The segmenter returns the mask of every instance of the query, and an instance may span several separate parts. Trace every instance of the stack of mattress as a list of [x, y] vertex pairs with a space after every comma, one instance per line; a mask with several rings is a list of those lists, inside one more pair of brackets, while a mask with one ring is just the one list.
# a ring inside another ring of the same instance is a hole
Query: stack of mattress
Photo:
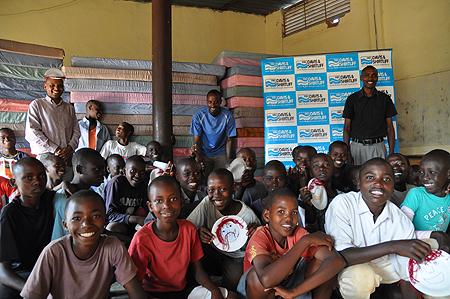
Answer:
[[[61, 68], [65, 52], [61, 49], [0, 39], [0, 127], [7, 127], [14, 130], [16, 137], [16, 148], [30, 154], [30, 148], [29, 144], [24, 137], [26, 117], [29, 104], [33, 99], [45, 97], [46, 93], [44, 86], [45, 79], [43, 74], [50, 68]], [[64, 93], [62, 97], [64, 101], [69, 102], [69, 93]]]
[[[125, 121], [133, 125], [135, 130], [132, 140], [145, 145], [152, 140], [153, 131], [152, 126], [152, 61], [79, 57], [72, 57], [71, 67], [63, 67], [62, 69], [66, 76], [65, 86], [66, 90], [71, 92], [70, 100], [74, 105], [78, 118], [82, 118], [85, 114], [85, 103], [93, 98], [103, 103], [104, 107], [102, 121], [107, 127], [113, 137], [118, 124]], [[189, 134], [191, 119], [196, 110], [206, 105], [206, 95], [211, 89], [220, 90], [217, 81], [223, 78], [226, 70], [225, 66], [196, 63], [172, 62], [172, 102], [173, 130], [176, 140], [174, 147], [174, 158], [175, 162], [184, 157], [188, 156], [190, 147], [194, 144], [193, 136]]]
[[261, 59], [274, 57], [274, 55], [241, 52], [223, 51], [214, 59], [212, 63], [218, 65], [223, 65], [227, 67], [226, 73], [224, 79], [219, 82], [223, 95], [227, 100], [227, 106], [231, 110], [236, 121], [237, 135], [234, 144], [236, 151], [244, 147], [250, 147], [256, 152], [258, 168], [264, 167], [264, 110], [262, 80], [261, 67]]

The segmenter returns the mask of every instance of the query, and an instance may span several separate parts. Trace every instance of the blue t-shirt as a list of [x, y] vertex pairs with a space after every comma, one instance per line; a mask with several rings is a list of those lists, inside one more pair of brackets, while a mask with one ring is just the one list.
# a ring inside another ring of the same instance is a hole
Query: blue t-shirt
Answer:
[[416, 230], [423, 231], [446, 231], [450, 221], [450, 195], [446, 195], [445, 197], [438, 197], [426, 191], [425, 187], [418, 187], [410, 190], [401, 206], [409, 207], [415, 214], [413, 219], [413, 223]]
[[190, 131], [190, 134], [202, 137], [201, 138], [201, 151], [204, 156], [218, 156], [226, 153], [226, 137], [232, 137], [236, 136], [236, 132], [235, 121], [230, 111], [221, 106], [221, 112], [215, 117], [211, 115], [207, 106], [197, 110], [192, 119]]

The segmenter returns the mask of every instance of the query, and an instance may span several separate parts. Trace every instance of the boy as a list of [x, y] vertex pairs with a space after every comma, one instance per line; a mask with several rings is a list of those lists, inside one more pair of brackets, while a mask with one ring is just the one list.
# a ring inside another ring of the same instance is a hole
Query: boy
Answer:
[[190, 158], [183, 158], [178, 162], [176, 170], [176, 178], [181, 186], [181, 195], [183, 204], [181, 210], [180, 215], [180, 219], [186, 219], [187, 217], [207, 194], [199, 190], [200, 186], [200, 169], [198, 165], [194, 159]]
[[106, 186], [103, 195], [106, 205], [108, 221], [107, 229], [112, 232], [120, 234], [121, 240], [129, 244], [136, 230], [136, 224], [144, 225], [145, 216], [148, 214], [148, 208], [146, 204], [148, 197], [147, 189], [148, 183], [145, 173], [145, 162], [142, 157], [135, 155], [129, 157], [125, 165], [125, 176], [120, 175], [112, 178]]
[[256, 299], [274, 298], [279, 295], [284, 298], [330, 298], [335, 282], [335, 275], [345, 266], [345, 262], [336, 251], [332, 250], [332, 242], [330, 237], [320, 232], [310, 234], [297, 225], [298, 219], [297, 199], [291, 191], [283, 188], [272, 191], [267, 197], [266, 204], [263, 214], [264, 219], [269, 224], [258, 228], [247, 247], [244, 262], [244, 274], [239, 283], [238, 291], [249, 299], [258, 298]]
[[61, 189], [61, 185], [65, 171], [65, 164], [64, 160], [60, 157], [52, 153], [45, 153], [41, 155], [40, 160], [43, 164], [46, 170], [47, 176], [47, 182], [46, 189], [56, 191]]
[[235, 190], [233, 176], [230, 171], [220, 168], [211, 172], [208, 178], [208, 194], [187, 218], [190, 221], [199, 229], [200, 240], [202, 241], [206, 260], [204, 264], [212, 266], [216, 269], [221, 267], [223, 279], [222, 285], [228, 289], [235, 291], [241, 275], [243, 274], [243, 259], [245, 252], [245, 245], [239, 250], [232, 252], [221, 252], [215, 249], [211, 243], [214, 237], [211, 231], [214, 224], [219, 218], [229, 215], [236, 215], [242, 218], [247, 225], [248, 233], [251, 236], [256, 226], [260, 224], [259, 220], [250, 208], [240, 201], [234, 200], [232, 196]]
[[156, 161], [161, 161], [162, 156], [163, 152], [163, 149], [160, 143], [156, 141], [151, 141], [147, 144], [146, 148], [146, 152], [145, 156], [149, 159], [146, 166], [146, 171], [150, 173], [153, 169], [153, 162]]
[[[403, 299], [417, 298], [415, 291], [405, 279], [408, 277], [406, 266], [410, 257], [420, 263], [430, 252], [430, 245], [415, 239], [414, 227], [411, 222], [389, 199], [394, 187], [394, 175], [390, 164], [381, 158], [372, 158], [361, 167], [359, 179], [360, 193], [352, 192], [338, 195], [331, 203], [326, 213], [325, 230], [333, 239], [335, 248], [347, 262], [347, 266], [338, 276], [338, 285], [343, 298], [352, 298], [369, 299], [370, 295], [380, 284], [391, 284], [382, 290], [387, 298], [396, 298], [400, 290]], [[399, 289], [395, 283], [401, 280]]]
[[102, 196], [105, 188], [109, 181], [114, 177], [118, 175], [124, 175], [125, 162], [124, 160], [120, 155], [116, 154], [112, 154], [106, 159], [106, 163], [107, 167], [106, 168], [107, 173], [109, 173], [108, 177], [104, 180], [100, 186], [96, 188], [93, 188], [95, 192], [96, 192], [101, 196]]
[[15, 135], [14, 131], [8, 128], [0, 128], [0, 145], [2, 149], [0, 153], [0, 176], [10, 179], [12, 178], [12, 167], [15, 162], [24, 157], [28, 157], [29, 155], [21, 151], [17, 151], [15, 147], [16, 142]]
[[53, 213], [52, 200], [55, 193], [45, 189], [47, 179], [45, 169], [41, 162], [34, 158], [30, 157], [25, 157], [14, 164], [13, 169], [13, 175], [12, 184], [17, 187], [20, 193], [10, 204], [3, 208], [0, 218], [0, 298], [20, 298], [19, 294], [23, 287], [28, 276], [35, 264], [43, 248], [50, 242], [53, 225]]
[[[273, 160], [268, 162], [265, 166], [263, 170], [263, 182], [266, 192], [269, 193], [274, 190], [281, 188], [285, 188], [287, 179], [286, 174], [286, 169], [283, 163], [277, 160]], [[265, 197], [255, 200], [250, 206], [253, 211], [263, 224], [264, 220], [262, 216], [262, 213], [264, 209], [264, 205]]]
[[448, 230], [450, 219], [450, 195], [446, 193], [448, 187], [450, 182], [450, 153], [444, 150], [436, 149], [426, 154], [420, 162], [420, 170], [419, 172], [421, 181], [424, 186], [411, 189], [408, 193], [401, 207], [401, 209], [413, 223], [416, 230], [418, 239], [431, 238], [437, 239], [440, 249], [450, 252], [450, 238], [446, 233]]
[[114, 237], [109, 237], [102, 235], [106, 221], [105, 208], [102, 198], [91, 190], [83, 190], [75, 193], [68, 199], [65, 211], [64, 227], [69, 231], [70, 235], [52, 242], [43, 250], [21, 293], [24, 298], [34, 299], [45, 298], [49, 295], [53, 298], [110, 298], [110, 289], [111, 283], [114, 279], [124, 286], [130, 294], [130, 298], [147, 298], [136, 275], [136, 268], [122, 243]]
[[249, 148], [243, 148], [237, 152], [236, 158], [242, 158], [246, 164], [246, 169], [242, 177], [241, 182], [237, 191], [234, 198], [238, 200], [242, 200], [246, 205], [250, 206], [255, 200], [266, 197], [267, 193], [262, 182], [258, 181], [254, 179], [254, 174], [256, 170], [256, 166], [257, 164], [255, 152]]
[[145, 291], [157, 298], [187, 298], [193, 287], [187, 284], [186, 275], [189, 267], [191, 269], [196, 281], [211, 292], [212, 298], [221, 298], [226, 297], [226, 290], [220, 290], [211, 280], [203, 268], [200, 260], [203, 255], [199, 238], [195, 226], [187, 220], [176, 220], [181, 210], [182, 200], [180, 194], [180, 186], [174, 178], [165, 174], [153, 180], [149, 188], [149, 197], [148, 208], [156, 215], [156, 220], [146, 224], [135, 235], [128, 251], [138, 268], [138, 277], [142, 282]]
[[[74, 153], [72, 163], [74, 176], [71, 182], [71, 184], [76, 191], [88, 189], [92, 186], [98, 186], [103, 182], [104, 176], [104, 160], [98, 152], [89, 148], [83, 148]], [[68, 234], [68, 231], [64, 227], [63, 222], [65, 218], [65, 210], [67, 199], [63, 190], [58, 190], [53, 200], [55, 220], [52, 236], [52, 240], [55, 240]]]
[[423, 186], [421, 182], [419, 173], [420, 167], [419, 165], [412, 165], [410, 168], [409, 172], [409, 176], [408, 183], [417, 187], [419, 187]]
[[86, 104], [86, 115], [81, 119], [78, 122], [80, 129], [81, 134], [77, 150], [83, 148], [88, 147], [95, 150], [100, 151], [106, 141], [110, 140], [110, 136], [107, 127], [99, 122], [99, 120], [103, 112], [102, 105], [99, 101], [95, 100], [89, 100]]
[[351, 182], [348, 181], [348, 172], [354, 165], [346, 163], [348, 155], [348, 148], [347, 144], [342, 141], [336, 141], [331, 143], [329, 147], [329, 152], [328, 154], [331, 158], [333, 160], [334, 168], [333, 174], [331, 182], [332, 188], [344, 192], [349, 192], [351, 187]]
[[316, 149], [311, 146], [307, 145], [305, 146], [298, 146], [293, 149], [292, 154], [293, 160], [295, 164], [295, 168], [289, 168], [287, 173], [288, 177], [287, 187], [292, 191], [298, 196], [300, 193], [300, 188], [305, 187], [308, 183], [310, 179], [310, 161], [313, 156], [317, 154]]
[[410, 165], [409, 160], [403, 155], [399, 153], [395, 153], [388, 156], [386, 160], [391, 166], [393, 168], [395, 180], [394, 189], [393, 193], [390, 199], [390, 201], [400, 207], [406, 196], [409, 190], [415, 186], [407, 184], [407, 181], [409, 177], [409, 173]]
[[101, 149], [100, 153], [105, 159], [112, 154], [118, 154], [123, 157], [129, 157], [127, 156], [137, 155], [144, 156], [146, 153], [146, 147], [138, 143], [129, 141], [130, 138], [134, 132], [134, 127], [130, 124], [126, 122], [121, 122], [116, 130], [115, 135], [119, 140], [110, 140], [105, 143]]
[[351, 187], [350, 191], [359, 192], [360, 190], [358, 183], [359, 179], [359, 174], [361, 166], [360, 165], [356, 165], [349, 171], [348, 176], [349, 176], [348, 179], [351, 183]]

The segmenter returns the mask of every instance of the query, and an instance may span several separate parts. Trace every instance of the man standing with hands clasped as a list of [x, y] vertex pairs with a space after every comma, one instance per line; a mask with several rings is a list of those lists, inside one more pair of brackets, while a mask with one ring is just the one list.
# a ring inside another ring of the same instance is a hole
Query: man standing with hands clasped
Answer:
[[80, 139], [80, 131], [74, 108], [69, 104], [63, 101], [61, 97], [64, 91], [64, 86], [63, 79], [65, 79], [64, 73], [60, 69], [51, 68], [45, 74], [45, 82], [44, 87], [47, 92], [46, 97], [32, 101], [29, 107], [27, 115], [25, 135], [26, 140], [30, 143], [31, 151], [39, 159], [40, 155], [44, 153], [50, 152], [64, 159], [66, 163], [66, 173], [63, 180], [70, 181], [73, 175], [71, 161], [73, 150], [77, 148], [79, 137]]
[[[345, 122], [343, 134], [344, 142], [349, 146], [350, 150], [349, 162], [357, 165], [361, 165], [368, 160], [375, 157], [380, 157], [385, 158], [387, 153], [383, 138], [387, 136], [390, 153], [394, 153], [395, 145], [395, 133], [392, 119], [397, 113], [391, 98], [386, 94], [375, 89], [378, 79], [378, 72], [376, 68], [372, 66], [367, 66], [362, 70], [360, 79], [363, 83], [363, 88], [359, 91], [349, 96], [346, 101], [343, 116]], [[349, 141], [351, 136], [352, 142]]]

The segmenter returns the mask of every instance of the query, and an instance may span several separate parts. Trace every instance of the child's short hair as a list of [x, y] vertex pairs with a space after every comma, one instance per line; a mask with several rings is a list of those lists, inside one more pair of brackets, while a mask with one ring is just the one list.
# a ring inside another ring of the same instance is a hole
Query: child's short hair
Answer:
[[217, 90], [213, 89], [215, 90], [211, 90], [207, 93], [207, 97], [211, 96], [209, 95], [214, 95], [216, 98], [220, 100], [221, 98], [221, 93]]
[[317, 150], [314, 147], [307, 145], [304, 146], [300, 145], [296, 147], [292, 150], [292, 157], [295, 157], [301, 149], [302, 150], [307, 150], [305, 151], [313, 153], [312, 156], [316, 155], [317, 154]]
[[132, 133], [128, 136], [132, 136], [134, 132], [134, 128], [133, 125], [130, 124], [126, 122], [123, 122], [121, 123], [127, 131], [131, 132]]
[[382, 164], [384, 164], [388, 166], [391, 171], [393, 177], [393, 170], [391, 165], [385, 159], [378, 157], [375, 158], [373, 158], [365, 162], [361, 167], [359, 173], [359, 177], [361, 180], [361, 174], [363, 173], [364, 169], [368, 167], [369, 165], [377, 163]]
[[127, 159], [126, 164], [127, 165], [129, 163], [139, 163], [144, 165], [146, 164], [145, 160], [140, 156], [138, 155], [135, 155], [131, 156]]
[[48, 152], [46, 153], [41, 154], [39, 158], [41, 162], [45, 165], [47, 161], [53, 158], [58, 157], [60, 157], [54, 154], [55, 153]]
[[[148, 194], [150, 194], [152, 188], [156, 188], [154, 186], [159, 182], [167, 182], [173, 184], [175, 188], [179, 195], [181, 194], [181, 187], [179, 182], [173, 177], [169, 175], [163, 175], [158, 177], [153, 180], [152, 181], [148, 188]], [[151, 200], [150, 197], [149, 195], [149, 200]]]
[[75, 170], [76, 166], [79, 165], [84, 166], [92, 161], [92, 159], [99, 158], [103, 159], [99, 152], [93, 149], [89, 148], [82, 148], [74, 153], [72, 160], [72, 164], [75, 172]]
[[42, 163], [42, 162], [33, 157], [25, 157], [15, 162], [17, 163], [13, 164], [12, 171], [13, 176], [15, 179], [15, 173], [21, 168], [26, 165], [39, 164], [45, 169], [45, 167]]
[[263, 170], [264, 175], [265, 174], [267, 170], [272, 169], [277, 169], [283, 172], [284, 171], [285, 176], [286, 174], [286, 169], [284, 164], [278, 160], [270, 160], [265, 166]]
[[330, 161], [333, 166], [333, 161], [331, 157], [328, 155], [324, 153], [319, 153], [317, 154], [312, 157], [311, 158], [311, 163], [312, 161], [312, 160], [318, 157], [324, 157]]
[[106, 160], [107, 165], [109, 165], [109, 163], [110, 163], [114, 160], [120, 160], [124, 161], [123, 157], [118, 154], [111, 154]]
[[4, 128], [0, 128], [0, 131], [10, 131], [15, 137], [15, 133], [14, 130], [11, 130], [13, 129], [6, 127], [2, 127]]
[[246, 147], [243, 148], [241, 148], [237, 153], [237, 154], [244, 150], [247, 150], [251, 152], [256, 159], [256, 155], [254, 150], [250, 148]]
[[76, 192], [68, 198], [68, 199], [65, 206], [64, 214], [67, 220], [67, 213], [68, 207], [71, 202], [76, 200], [82, 197], [88, 197], [96, 199], [101, 205], [104, 209], [102, 212], [106, 213], [106, 209], [105, 204], [103, 199], [99, 194], [92, 190], [88, 189], [84, 189]]
[[329, 148], [329, 152], [331, 153], [334, 147], [337, 146], [342, 146], [346, 148], [346, 149], [348, 153], [348, 146], [345, 142], [338, 140], [339, 141], [334, 141], [334, 142], [330, 144]]
[[436, 149], [429, 152], [423, 156], [422, 160], [427, 159], [431, 159], [429, 158], [436, 159], [440, 159], [444, 164], [446, 168], [450, 168], [450, 153], [445, 150], [441, 149]]
[[87, 111], [89, 106], [94, 105], [98, 106], [100, 108], [102, 107], [102, 103], [96, 100], [88, 100], [90, 101], [86, 102], [86, 109]]
[[224, 176], [227, 180], [229, 185], [231, 186], [235, 185], [234, 184], [233, 174], [228, 170], [224, 168], [217, 168], [219, 169], [215, 169], [209, 174], [208, 179], [208, 181], [210, 177], [214, 175], [219, 176]]
[[265, 200], [264, 207], [265, 209], [269, 210], [279, 197], [285, 197], [283, 196], [292, 197], [296, 202], [297, 200], [297, 199], [293, 192], [289, 189], [285, 188], [278, 188], [280, 189], [275, 189], [268, 194]]
[[400, 153], [393, 153], [389, 155], [386, 157], [386, 161], [389, 157], [396, 155], [401, 157], [406, 161], [407, 165], [407, 167], [410, 167], [410, 162], [408, 158], [402, 154]]

